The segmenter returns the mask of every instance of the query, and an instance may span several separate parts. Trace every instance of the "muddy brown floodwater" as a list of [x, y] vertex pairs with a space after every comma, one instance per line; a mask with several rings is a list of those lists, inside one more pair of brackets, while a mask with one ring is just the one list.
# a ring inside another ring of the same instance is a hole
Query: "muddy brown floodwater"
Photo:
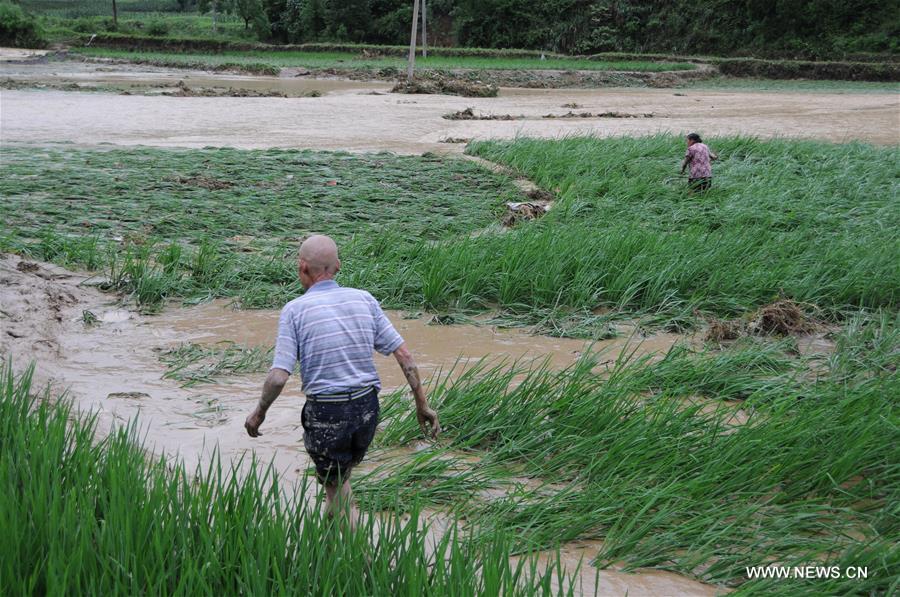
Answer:
[[[171, 459], [181, 457], [189, 467], [206, 464], [216, 449], [224, 462], [246, 462], [251, 451], [263, 462], [272, 462], [287, 486], [296, 485], [310, 464], [303, 451], [299, 414], [303, 401], [297, 380], [292, 380], [263, 425], [263, 437], [251, 441], [243, 429], [243, 420], [256, 401], [265, 374], [230, 377], [226, 382], [184, 388], [162, 377], [165, 371], [158, 358], [158, 350], [189, 341], [201, 343], [229, 340], [243, 344], [271, 346], [279, 317], [277, 311], [234, 311], [221, 302], [181, 309], [171, 309], [158, 316], [145, 317], [120, 304], [117, 297], [92, 288], [92, 277], [48, 264], [25, 261], [15, 255], [0, 256], [0, 353], [12, 358], [15, 369], [21, 371], [34, 361], [36, 387], [49, 386], [54, 393], [66, 390], [79, 410], [97, 412], [98, 431], [103, 434], [136, 418], [146, 447]], [[548, 358], [552, 367], [571, 365], [586, 346], [584, 342], [532, 336], [521, 330], [500, 330], [478, 326], [428, 326], [425, 319], [405, 320], [397, 312], [389, 315], [406, 339], [427, 375], [482, 358]], [[644, 571], [632, 574], [612, 569], [597, 572], [588, 562], [598, 552], [596, 542], [564, 545], [563, 562], [571, 573], [584, 557], [579, 578], [584, 593], [647, 595], [715, 595], [723, 590], [663, 571]], [[636, 345], [623, 338], [602, 343], [613, 355], [627, 344], [643, 353], [661, 353], [683, 338], [669, 334], [645, 339]], [[402, 377], [392, 359], [378, 357], [378, 366], [386, 387], [401, 387]], [[429, 514], [435, 523], [430, 532], [439, 535], [446, 526], [440, 513]], [[90, 310], [99, 320], [86, 325], [83, 314]]]
[[[0, 79], [37, 82], [127, 83], [131, 85], [152, 85], [184, 79], [190, 86], [217, 85], [239, 88], [282, 90], [295, 86], [329, 91], [324, 97], [267, 98], [123, 96], [109, 93], [35, 90], [3, 90], [0, 120], [4, 142], [142, 145], [158, 146], [263, 148], [276, 147], [361, 151], [385, 150], [414, 155], [426, 151], [461, 152], [464, 144], [440, 143], [447, 139], [511, 138], [522, 135], [554, 138], [571, 134], [628, 135], [696, 130], [712, 135], [734, 134], [822, 139], [835, 142], [858, 140], [890, 145], [900, 141], [900, 93], [759, 92], [655, 89], [527, 90], [502, 89], [498, 98], [465, 98], [453, 96], [384, 94], [384, 82], [356, 82], [255, 77], [113, 65], [50, 62], [46, 64], [0, 63]], [[579, 104], [578, 112], [649, 114], [653, 117], [542, 119], [547, 114], [564, 115], [572, 103]], [[482, 114], [525, 116], [524, 120], [444, 120], [442, 116], [468, 107]]]

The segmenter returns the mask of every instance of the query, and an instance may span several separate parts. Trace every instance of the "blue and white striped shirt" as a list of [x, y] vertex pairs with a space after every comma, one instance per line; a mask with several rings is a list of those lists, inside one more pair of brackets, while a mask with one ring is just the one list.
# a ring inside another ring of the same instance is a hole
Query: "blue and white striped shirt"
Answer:
[[281, 312], [278, 334], [272, 368], [280, 368], [290, 373], [299, 359], [303, 391], [307, 394], [333, 393], [374, 385], [380, 389], [380, 381], [374, 364], [373, 349], [385, 355], [392, 354], [404, 341], [385, 315], [376, 299], [366, 291], [342, 287], [332, 280], [325, 280], [315, 284], [303, 295], [286, 304]]

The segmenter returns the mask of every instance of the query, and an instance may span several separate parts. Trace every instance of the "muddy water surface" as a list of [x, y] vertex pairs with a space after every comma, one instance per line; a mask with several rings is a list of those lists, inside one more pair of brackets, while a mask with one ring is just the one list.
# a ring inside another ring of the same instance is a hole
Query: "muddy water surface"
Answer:
[[[125, 65], [96, 66], [68, 63], [0, 64], [0, 77], [34, 81], [78, 78], [152, 85], [184, 78], [189, 85], [196, 85], [187, 75], [206, 85], [241, 86], [255, 89], [320, 88], [331, 92], [320, 98], [232, 98], [129, 96], [101, 93], [19, 90], [3, 90], [0, 120], [4, 142], [141, 145], [194, 147], [225, 146], [244, 148], [280, 147], [364, 151], [386, 150], [414, 155], [426, 151], [461, 152], [463, 145], [439, 142], [446, 138], [465, 139], [512, 138], [523, 135], [553, 138], [570, 134], [627, 135], [698, 130], [711, 135], [740, 134], [821, 139], [836, 142], [859, 140], [891, 145], [900, 141], [900, 93], [757, 92], [654, 89], [534, 90], [502, 90], [498, 98], [463, 98], [454, 96], [381, 94], [386, 84], [225, 75], [179, 71], [166, 73]], [[575, 112], [653, 114], [652, 118], [601, 118], [543, 119], [544, 114], [564, 115], [572, 102], [580, 106]], [[441, 117], [468, 107], [485, 114], [524, 116], [525, 120], [499, 121], [450, 121]], [[46, 72], [54, 67], [62, 72]]]
[[[677, 342], [686, 341], [684, 336], [663, 333], [645, 337], [637, 336], [627, 326], [623, 326], [622, 335], [616, 339], [597, 342], [532, 335], [525, 329], [505, 329], [488, 326], [462, 325], [434, 325], [429, 315], [408, 319], [402, 311], [386, 311], [387, 315], [413, 352], [425, 378], [447, 371], [455, 366], [457, 371], [485, 359], [492, 362], [501, 360], [540, 364], [546, 360], [553, 368], [563, 368], [573, 364], [587, 349], [603, 353], [605, 360], [613, 360], [624, 349], [641, 354], [662, 355]], [[230, 341], [249, 346], [271, 347], [274, 343], [279, 317], [279, 310], [235, 310], [225, 301], [215, 301], [201, 306], [170, 310], [150, 321], [149, 325], [163, 334], [174, 332], [180, 340], [201, 343]], [[406, 382], [394, 359], [375, 354], [376, 364], [385, 390], [405, 387]]]

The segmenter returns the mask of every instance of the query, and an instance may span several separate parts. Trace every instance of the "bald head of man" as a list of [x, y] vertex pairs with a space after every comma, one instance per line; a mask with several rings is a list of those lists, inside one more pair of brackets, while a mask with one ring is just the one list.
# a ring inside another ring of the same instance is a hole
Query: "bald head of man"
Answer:
[[313, 235], [305, 240], [300, 246], [299, 255], [299, 275], [304, 288], [309, 288], [317, 282], [333, 278], [340, 269], [340, 261], [338, 257], [338, 249], [336, 244], [330, 237], [323, 235]]

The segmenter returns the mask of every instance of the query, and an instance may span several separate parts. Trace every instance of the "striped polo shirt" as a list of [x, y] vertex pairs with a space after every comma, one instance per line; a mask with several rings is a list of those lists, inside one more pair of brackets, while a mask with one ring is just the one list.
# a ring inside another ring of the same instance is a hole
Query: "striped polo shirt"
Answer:
[[392, 354], [404, 341], [385, 315], [376, 299], [367, 291], [341, 287], [333, 279], [315, 283], [301, 296], [286, 304], [281, 311], [278, 334], [272, 368], [279, 368], [291, 373], [299, 359], [303, 390], [307, 395], [340, 392], [374, 385], [380, 389], [380, 381], [374, 363], [373, 349], [385, 355]]

